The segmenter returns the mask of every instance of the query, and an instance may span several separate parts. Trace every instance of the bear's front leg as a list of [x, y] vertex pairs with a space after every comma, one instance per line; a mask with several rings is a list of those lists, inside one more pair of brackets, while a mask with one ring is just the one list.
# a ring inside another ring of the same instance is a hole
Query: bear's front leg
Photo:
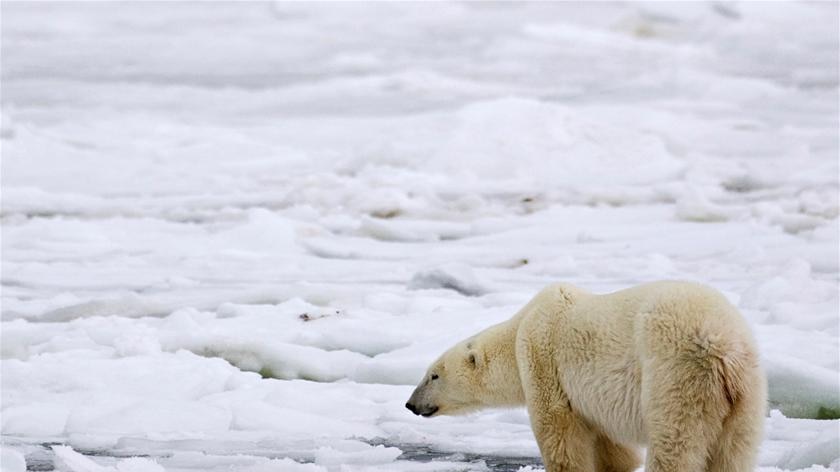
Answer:
[[517, 340], [517, 360], [521, 380], [532, 428], [539, 446], [545, 467], [547, 472], [595, 472], [597, 464], [595, 451], [597, 435], [571, 408], [570, 402], [559, 381], [553, 351], [545, 338], [546, 330], [532, 332], [527, 336], [522, 336], [524, 331], [520, 327], [520, 335]]
[[642, 461], [639, 452], [636, 448], [620, 444], [614, 442], [601, 433], [596, 441], [596, 470], [599, 472], [632, 472], [641, 466]]
[[547, 472], [596, 472], [595, 446], [597, 435], [571, 408], [570, 401], [560, 382], [555, 334], [558, 323], [564, 311], [574, 304], [574, 297], [561, 286], [552, 286], [539, 293], [540, 301], [535, 305], [530, 304], [524, 309], [517, 333], [515, 351], [520, 380], [532, 426]]
[[586, 425], [582, 419], [569, 409], [564, 395], [562, 405], [547, 406], [543, 401], [528, 401], [528, 409], [533, 431], [537, 440], [545, 466], [547, 472], [596, 472], [596, 434]]

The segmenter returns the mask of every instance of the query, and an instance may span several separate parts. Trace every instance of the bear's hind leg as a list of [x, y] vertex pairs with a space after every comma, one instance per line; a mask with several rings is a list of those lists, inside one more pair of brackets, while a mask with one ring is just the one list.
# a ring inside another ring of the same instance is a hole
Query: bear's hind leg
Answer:
[[596, 441], [595, 451], [596, 457], [596, 470], [599, 472], [631, 472], [637, 469], [642, 463], [640, 455], [636, 449], [618, 444], [603, 435], [599, 435]]
[[643, 383], [643, 396], [647, 396], [644, 400], [648, 442], [645, 467], [645, 472], [699, 472], [707, 470], [713, 447], [722, 431], [724, 419], [729, 412], [729, 405], [721, 390], [713, 387], [719, 382], [715, 374], [704, 366], [683, 360], [674, 362], [655, 361], [646, 367]]
[[759, 378], [755, 381], [754, 388], [759, 390], [753, 396], [742, 396], [733, 407], [732, 411], [724, 422], [722, 431], [712, 447], [708, 472], [747, 472], [753, 470], [758, 448], [762, 438], [765, 410], [766, 396], [763, 378]]

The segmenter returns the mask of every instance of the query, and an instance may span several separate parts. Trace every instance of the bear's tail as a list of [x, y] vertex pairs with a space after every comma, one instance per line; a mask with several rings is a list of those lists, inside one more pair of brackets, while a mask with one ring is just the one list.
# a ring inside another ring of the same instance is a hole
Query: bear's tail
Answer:
[[762, 381], [757, 355], [750, 346], [742, 342], [715, 342], [707, 339], [703, 346], [705, 353], [710, 359], [718, 380], [718, 385], [723, 389], [723, 393], [731, 408], [735, 407], [743, 397], [751, 395], [752, 390], [757, 388], [756, 383]]
[[728, 353], [723, 356], [718, 358], [721, 366], [722, 383], [725, 397], [732, 408], [736, 405], [749, 388], [746, 374], [747, 366], [745, 365], [744, 358], [740, 353]]

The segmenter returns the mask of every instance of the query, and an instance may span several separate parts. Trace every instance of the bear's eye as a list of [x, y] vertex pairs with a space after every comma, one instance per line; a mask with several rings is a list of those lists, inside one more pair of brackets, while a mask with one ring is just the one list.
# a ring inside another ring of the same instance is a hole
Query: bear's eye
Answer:
[[435, 380], [439, 378], [440, 377], [436, 374], [432, 374], [431, 376], [431, 380]]
[[476, 359], [474, 354], [470, 353], [468, 357], [468, 361], [473, 367], [476, 366]]

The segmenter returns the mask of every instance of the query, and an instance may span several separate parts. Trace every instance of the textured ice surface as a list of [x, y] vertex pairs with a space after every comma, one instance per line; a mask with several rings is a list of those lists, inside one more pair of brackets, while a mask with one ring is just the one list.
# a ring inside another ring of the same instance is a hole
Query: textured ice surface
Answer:
[[490, 411], [457, 418], [418, 419], [402, 406], [429, 363], [453, 342], [510, 316], [542, 286], [562, 279], [601, 293], [663, 278], [691, 279], [718, 287], [739, 307], [755, 330], [770, 383], [771, 409], [758, 463], [763, 471], [840, 468], [840, 423], [840, 415], [838, 295], [838, 11], [835, 3], [502, 3], [414, 4], [178, 3], [4, 3], [2, 7], [2, 468], [6, 470], [118, 471], [493, 471], [539, 470], [539, 454], [524, 410]]

